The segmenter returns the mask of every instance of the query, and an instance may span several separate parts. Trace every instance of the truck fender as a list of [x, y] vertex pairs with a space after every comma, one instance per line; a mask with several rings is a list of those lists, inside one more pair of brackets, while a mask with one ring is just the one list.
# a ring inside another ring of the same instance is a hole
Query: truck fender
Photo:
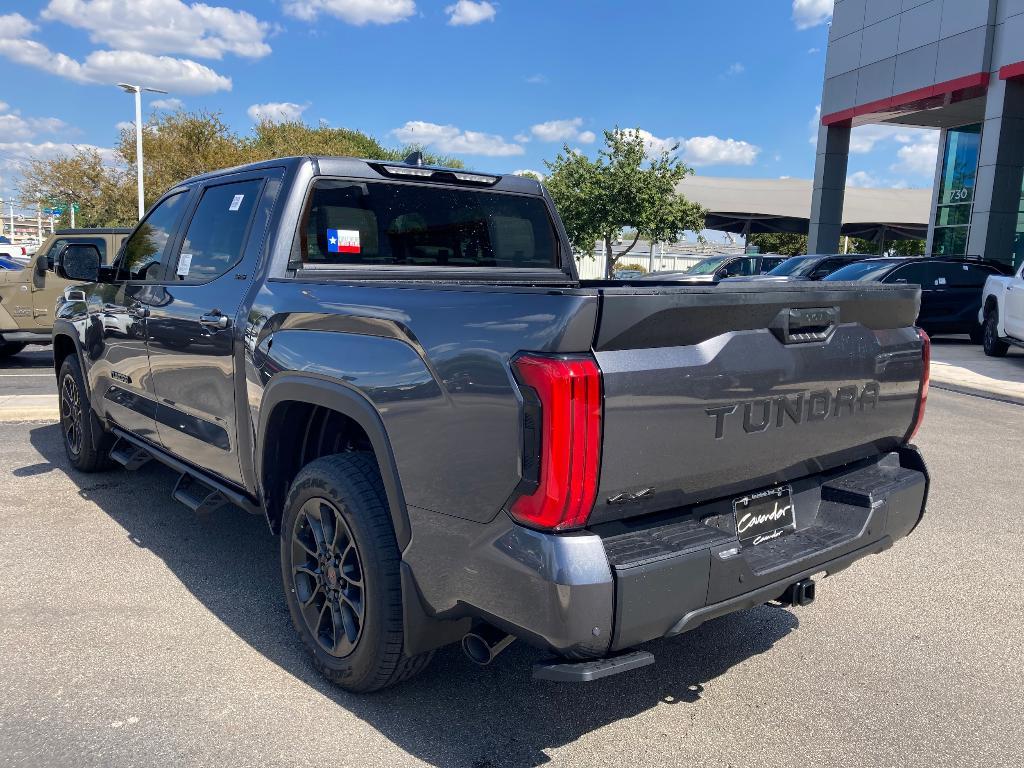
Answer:
[[356, 422], [368, 436], [378, 463], [400, 551], [404, 551], [411, 540], [411, 527], [394, 455], [382, 418], [372, 403], [361, 392], [342, 382], [322, 375], [308, 372], [296, 373], [289, 372], [276, 375], [266, 385], [261, 403], [258, 422], [255, 461], [261, 497], [267, 498], [263, 487], [264, 469], [264, 448], [267, 428], [275, 407], [284, 401], [295, 401], [324, 407], [339, 412]]

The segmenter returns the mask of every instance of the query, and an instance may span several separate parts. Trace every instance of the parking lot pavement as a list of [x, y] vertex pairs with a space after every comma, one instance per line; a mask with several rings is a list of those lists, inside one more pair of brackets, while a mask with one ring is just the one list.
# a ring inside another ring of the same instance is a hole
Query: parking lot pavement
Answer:
[[0, 361], [0, 397], [31, 395], [56, 395], [56, 382], [53, 367], [52, 353], [49, 347], [30, 347], [18, 354]]
[[391, 766], [676, 765], [731, 766], [1011, 766], [1024, 754], [1024, 670], [1018, 650], [1024, 623], [1024, 575], [1019, 556], [1024, 408], [936, 390], [921, 439], [934, 479], [927, 519], [910, 539], [821, 583], [815, 605], [793, 612], [767, 606], [710, 622], [691, 634], [647, 645], [658, 661], [651, 667], [582, 687], [530, 681], [530, 666], [541, 654], [517, 642], [488, 669], [476, 669], [454, 649], [443, 650], [424, 675], [396, 689], [365, 697], [349, 696], [320, 680], [292, 632], [279, 583], [276, 543], [260, 519], [232, 510], [201, 519], [169, 500], [173, 475], [159, 466], [97, 475], [69, 474], [55, 424], [0, 424], [5, 459], [0, 484], [0, 764], [21, 766], [274, 765]]
[[980, 345], [973, 344], [965, 337], [933, 337], [931, 375], [936, 387], [972, 394], [1003, 399], [1024, 405], [1024, 349], [1012, 346], [1005, 358], [988, 358]]

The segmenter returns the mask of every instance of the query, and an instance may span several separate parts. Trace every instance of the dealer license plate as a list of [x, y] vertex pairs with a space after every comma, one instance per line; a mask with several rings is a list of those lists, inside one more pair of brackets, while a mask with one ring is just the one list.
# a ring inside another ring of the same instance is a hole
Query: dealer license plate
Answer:
[[735, 500], [734, 507], [737, 535], [742, 544], [756, 545], [776, 539], [793, 531], [796, 525], [791, 486], [786, 485], [754, 493]]

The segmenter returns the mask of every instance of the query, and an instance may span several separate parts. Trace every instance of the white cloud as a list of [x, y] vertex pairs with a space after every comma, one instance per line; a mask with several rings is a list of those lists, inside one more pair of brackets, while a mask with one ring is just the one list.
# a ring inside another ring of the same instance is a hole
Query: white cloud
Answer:
[[552, 142], [565, 141], [576, 138], [579, 134], [579, 129], [583, 123], [583, 118], [578, 118], [554, 120], [534, 125], [530, 129], [532, 134], [542, 141]]
[[230, 78], [220, 75], [210, 68], [191, 60], [155, 55], [139, 51], [93, 51], [82, 62], [62, 53], [52, 52], [45, 46], [33, 40], [0, 38], [0, 54], [16, 63], [42, 70], [77, 82], [107, 85], [128, 79], [148, 85], [182, 93], [199, 94], [231, 89], [232, 85]]
[[290, 0], [283, 5], [285, 12], [302, 20], [311, 21], [321, 14], [333, 16], [347, 23], [357, 26], [369, 24], [388, 24], [404, 21], [416, 12], [415, 0]]
[[683, 138], [668, 137], [660, 138], [641, 128], [639, 134], [643, 138], [648, 156], [666, 152], [674, 154], [678, 153], [687, 164], [696, 167], [724, 165], [735, 165], [748, 166], [754, 164], [762, 150], [757, 146], [744, 141], [730, 138], [724, 139], [714, 136]]
[[939, 131], [929, 131], [912, 143], [906, 143], [897, 150], [898, 161], [890, 167], [891, 171], [898, 173], [908, 173], [926, 177], [931, 177], [935, 174], [939, 147], [938, 141]]
[[903, 126], [885, 125], [866, 125], [856, 127], [851, 131], [850, 154], [866, 154], [872, 152], [877, 144], [891, 140], [901, 143], [907, 143], [911, 141], [914, 130]]
[[731, 64], [726, 71], [726, 75], [737, 76], [745, 72], [745, 65], [740, 62], [736, 62]]
[[4, 102], [0, 102], [0, 142], [21, 141], [31, 139], [40, 134], [56, 134], [69, 128], [65, 122], [57, 118], [46, 118], [24, 117], [16, 110], [9, 111], [9, 105]]
[[247, 114], [254, 123], [266, 121], [278, 123], [283, 122], [292, 122], [300, 120], [304, 111], [308, 108], [309, 104], [299, 104], [288, 102], [271, 102], [262, 104], [254, 104], [248, 107]]
[[877, 177], [870, 173], [865, 171], [858, 171], [849, 175], [846, 182], [848, 187], [861, 188], [876, 188], [882, 185]]
[[526, 152], [520, 144], [506, 141], [502, 136], [460, 129], [452, 125], [442, 125], [421, 121], [409, 121], [403, 127], [392, 130], [391, 134], [404, 144], [422, 145], [444, 153], [492, 156], [506, 156], [521, 155]]
[[540, 73], [525, 77], [525, 81], [529, 84], [539, 85], [546, 84], [548, 81], [547, 75], [539, 74]]
[[271, 25], [244, 11], [198, 3], [188, 4], [179, 0], [51, 0], [40, 16], [45, 19], [88, 31], [91, 42], [104, 44], [118, 50], [133, 50], [156, 54], [180, 53], [202, 58], [221, 59], [226, 52], [247, 58], [260, 58], [272, 52], [265, 39], [272, 29]]
[[24, 142], [0, 142], [0, 170], [16, 174], [20, 171], [27, 161], [37, 159], [49, 159], [64, 155], [71, 155], [81, 150], [93, 150], [99, 152], [104, 162], [110, 165], [117, 165], [122, 163], [120, 156], [115, 150], [86, 144], [75, 144], [49, 141], [40, 143]]
[[552, 142], [561, 142], [576, 140], [584, 144], [592, 144], [596, 139], [596, 134], [592, 131], [579, 131], [584, 122], [582, 118], [554, 120], [534, 125], [530, 129], [532, 134], [541, 141]]
[[792, 0], [792, 18], [798, 29], [806, 29], [820, 25], [830, 20], [833, 12], [834, 0]]
[[0, 15], [0, 38], [22, 38], [26, 37], [35, 31], [37, 27], [25, 17], [17, 13]]
[[167, 111], [176, 111], [180, 109], [184, 106], [184, 102], [180, 99], [176, 98], [155, 99], [150, 105], [153, 109]]
[[448, 24], [453, 26], [468, 25], [473, 25], [487, 21], [493, 21], [497, 12], [495, 6], [485, 0], [478, 2], [471, 0], [459, 0], [456, 3], [445, 8], [445, 13], [449, 15]]
[[118, 132], [122, 132], [126, 130], [130, 130], [134, 132], [135, 128], [135, 123], [132, 121], [118, 121], [115, 127]]
[[744, 141], [730, 138], [724, 139], [713, 136], [697, 137], [681, 140], [682, 159], [688, 164], [696, 167], [718, 165], [734, 165], [749, 166], [754, 164], [761, 151], [760, 147]]

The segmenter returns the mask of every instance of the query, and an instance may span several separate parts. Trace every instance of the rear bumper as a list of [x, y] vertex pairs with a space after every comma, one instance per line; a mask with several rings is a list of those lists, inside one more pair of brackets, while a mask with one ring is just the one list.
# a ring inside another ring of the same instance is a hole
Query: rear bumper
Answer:
[[[876, 459], [791, 483], [797, 512], [797, 531], [757, 547], [741, 547], [735, 535], [730, 498], [656, 517], [602, 525], [589, 532], [572, 535], [549, 535], [520, 527], [503, 516], [473, 534], [452, 536], [452, 518], [445, 518], [443, 540], [436, 520], [413, 520], [414, 538], [405, 556], [429, 611], [443, 618], [479, 617], [533, 644], [571, 656], [597, 656], [691, 630], [707, 620], [779, 598], [790, 584], [816, 574], [833, 574], [864, 557], [884, 551], [913, 530], [923, 515], [928, 493], [928, 472], [916, 448], [908, 447]], [[437, 562], [437, 548], [444, 546], [443, 561]]]

